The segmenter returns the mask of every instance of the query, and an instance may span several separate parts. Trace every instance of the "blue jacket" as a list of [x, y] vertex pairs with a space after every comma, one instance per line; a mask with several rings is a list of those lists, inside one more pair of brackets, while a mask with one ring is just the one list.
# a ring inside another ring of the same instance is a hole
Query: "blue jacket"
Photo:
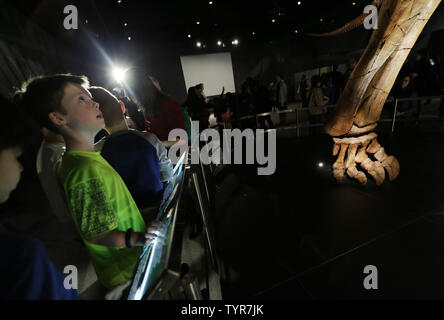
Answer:
[[12, 233], [5, 231], [0, 225], [0, 251], [2, 256], [0, 264], [0, 300], [78, 300], [79, 297], [75, 289], [65, 289], [63, 284], [64, 278], [61, 273], [57, 270], [47, 256], [45, 249], [42, 243], [31, 238], [17, 234]]

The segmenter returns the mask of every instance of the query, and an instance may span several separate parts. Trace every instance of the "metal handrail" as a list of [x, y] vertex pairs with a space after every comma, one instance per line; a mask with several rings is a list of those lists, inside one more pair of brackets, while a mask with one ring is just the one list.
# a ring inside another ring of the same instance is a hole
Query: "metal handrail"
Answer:
[[418, 97], [402, 98], [395, 99], [401, 102], [406, 101], [422, 100], [435, 99], [444, 98], [444, 95], [439, 95], [437, 96], [422, 96]]
[[[300, 125], [300, 121], [299, 112], [321, 109], [325, 108], [330, 109], [334, 108], [338, 105], [334, 104], [335, 105], [327, 105], [319, 107], [302, 107], [302, 106], [291, 109], [277, 111], [273, 111], [269, 112], [251, 115], [233, 119], [225, 120], [221, 122], [217, 122], [217, 125], [221, 125], [226, 128], [226, 122], [235, 122], [243, 120], [256, 118], [256, 124], [259, 117], [271, 116], [272, 115], [292, 113], [296, 113], [296, 122], [297, 136], [300, 137], [300, 128], [314, 127], [323, 126], [323, 123], [304, 125]], [[392, 103], [394, 102], [395, 105], [392, 119], [381, 119], [377, 122], [392, 122], [392, 134], [394, 131], [398, 102], [435, 99], [443, 99], [444, 95], [436, 95], [434, 96], [423, 96], [407, 98], [397, 98], [392, 101], [386, 100], [385, 104]]]
[[394, 132], [396, 117], [397, 112], [398, 102], [411, 101], [422, 100], [435, 99], [440, 98], [440, 99], [444, 98], [444, 95], [439, 95], [441, 96], [429, 96], [419, 97], [403, 98], [395, 99], [395, 103], [393, 115], [392, 126], [392, 130], [391, 128], [392, 133]]

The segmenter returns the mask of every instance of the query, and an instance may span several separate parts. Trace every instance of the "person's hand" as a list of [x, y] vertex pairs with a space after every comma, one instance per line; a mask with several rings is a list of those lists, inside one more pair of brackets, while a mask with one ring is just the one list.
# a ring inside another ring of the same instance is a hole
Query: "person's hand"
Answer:
[[160, 222], [156, 221], [152, 221], [147, 228], [147, 229], [144, 236], [145, 240], [145, 245], [148, 245], [154, 241], [159, 235], [162, 224]]
[[136, 242], [133, 246], [145, 246], [151, 244], [158, 236], [160, 230], [161, 224], [161, 223], [157, 221], [154, 221], [150, 223], [145, 232], [141, 232], [137, 233], [137, 238]]

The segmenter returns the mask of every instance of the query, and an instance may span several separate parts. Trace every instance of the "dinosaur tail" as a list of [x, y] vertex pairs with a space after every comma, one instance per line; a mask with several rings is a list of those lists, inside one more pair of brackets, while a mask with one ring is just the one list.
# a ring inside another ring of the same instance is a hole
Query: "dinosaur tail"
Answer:
[[[363, 14], [354, 19], [343, 26], [335, 30], [325, 33], [307, 33], [306, 35], [310, 36], [319, 37], [327, 37], [339, 35], [350, 31], [362, 25], [365, 19], [369, 14], [370, 13], [363, 13]], [[377, 7], [381, 4], [382, 0], [374, 0], [372, 4], [373, 5]]]

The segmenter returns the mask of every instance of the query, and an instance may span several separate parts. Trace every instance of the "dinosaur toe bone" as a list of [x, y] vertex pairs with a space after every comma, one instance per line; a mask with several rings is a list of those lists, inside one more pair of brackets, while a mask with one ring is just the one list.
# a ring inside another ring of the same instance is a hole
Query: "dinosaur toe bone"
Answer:
[[[348, 138], [333, 138], [334, 142], [333, 155], [338, 157], [336, 161], [333, 165], [333, 175], [337, 182], [341, 183], [346, 173], [351, 178], [358, 180], [361, 185], [367, 184], [367, 177], [364, 172], [358, 169], [358, 165], [374, 178], [377, 186], [381, 185], [385, 179], [385, 170], [391, 182], [399, 175], [400, 167], [398, 160], [393, 156], [388, 156], [385, 152], [384, 148], [378, 143], [376, 132], [358, 137]], [[369, 155], [374, 157], [373, 161]]]

